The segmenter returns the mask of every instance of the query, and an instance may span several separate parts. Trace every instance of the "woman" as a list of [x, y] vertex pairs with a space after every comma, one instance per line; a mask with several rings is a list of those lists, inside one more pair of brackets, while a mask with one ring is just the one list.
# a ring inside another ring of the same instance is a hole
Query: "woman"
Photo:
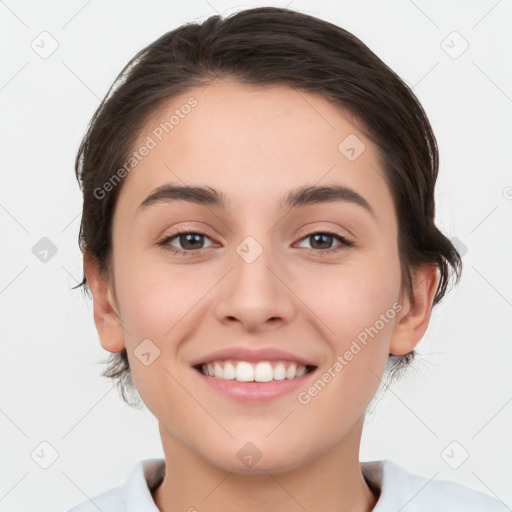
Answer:
[[359, 448], [365, 413], [389, 362], [397, 360], [394, 371], [408, 366], [428, 325], [431, 309], [446, 293], [452, 272], [459, 279], [462, 259], [453, 245], [434, 225], [434, 190], [438, 169], [438, 148], [427, 117], [411, 90], [360, 40], [339, 27], [293, 10], [267, 7], [242, 11], [224, 19], [215, 15], [201, 24], [188, 24], [166, 34], [137, 54], [125, 67], [93, 117], [76, 159], [76, 171], [85, 196], [79, 245], [84, 253], [84, 286], [88, 286], [94, 299], [94, 318], [102, 346], [114, 355], [105, 375], [115, 380], [123, 393], [137, 394], [158, 420], [165, 458], [139, 461], [124, 484], [74, 508], [73, 512], [123, 510], [280, 511], [507, 510], [501, 503], [484, 494], [451, 482], [431, 480], [409, 473], [391, 461], [359, 462]]

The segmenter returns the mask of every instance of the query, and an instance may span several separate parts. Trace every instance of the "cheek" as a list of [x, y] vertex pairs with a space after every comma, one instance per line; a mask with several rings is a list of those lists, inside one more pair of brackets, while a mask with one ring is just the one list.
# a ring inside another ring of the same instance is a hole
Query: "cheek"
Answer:
[[[174, 337], [175, 331], [180, 329], [182, 320], [195, 306], [211, 285], [213, 277], [183, 266], [176, 266], [174, 270], [164, 264], [151, 262], [142, 260], [140, 265], [134, 262], [128, 266], [120, 267], [115, 276], [119, 283], [118, 294], [123, 300], [121, 311], [131, 334], [164, 341]], [[138, 340], [132, 339], [132, 343]]]
[[387, 313], [387, 321], [395, 316], [400, 289], [400, 266], [397, 254], [391, 250], [362, 254], [356, 258], [351, 258], [350, 263], [320, 267], [318, 272], [312, 272], [308, 278], [301, 276], [299, 296], [303, 296], [304, 300], [311, 309], [324, 323], [327, 331], [331, 333], [329, 339], [334, 339], [336, 348], [340, 350], [366, 328], [378, 323], [378, 327], [386, 334], [390, 331], [391, 322], [385, 322], [385, 327], [378, 322], [382, 315]]
[[[372, 280], [372, 276], [367, 274], [359, 275], [354, 272], [337, 287], [336, 293], [331, 290], [325, 294], [324, 300], [328, 318], [333, 325], [337, 336], [340, 340], [352, 339], [369, 327], [377, 324], [380, 330], [385, 330], [379, 320], [382, 316], [387, 314], [387, 319], [393, 316], [393, 306], [397, 301], [399, 286], [399, 279], [391, 286], [386, 286], [387, 279], [378, 280], [379, 276]], [[389, 321], [384, 323], [389, 326]]]
[[318, 292], [309, 296], [325, 327], [324, 334], [330, 345], [331, 360], [319, 378], [327, 385], [320, 384], [311, 390], [312, 396], [318, 393], [318, 398], [311, 399], [311, 404], [320, 411], [331, 404], [339, 404], [341, 408], [332, 414], [342, 416], [349, 411], [361, 413], [374, 395], [380, 383], [379, 376], [383, 373], [389, 353], [389, 344], [396, 318], [402, 307], [398, 302], [400, 287], [400, 268], [398, 256], [380, 254], [346, 267], [339, 267], [335, 272], [321, 280], [316, 280]]
[[[199, 322], [193, 311], [200, 307], [198, 303], [212, 285], [212, 276], [202, 276], [190, 270], [186, 271], [171, 271], [169, 267], [156, 264], [125, 267], [126, 273], [119, 272], [117, 277], [122, 284], [118, 294], [124, 298], [121, 307], [123, 322], [129, 332], [124, 334], [133, 380], [138, 392], [146, 406], [158, 416], [175, 415], [178, 409], [183, 416], [191, 406], [184, 391], [178, 383], [182, 380], [181, 368], [178, 359], [181, 355], [180, 344], [193, 337]], [[145, 364], [142, 355], [149, 352], [150, 364]]]

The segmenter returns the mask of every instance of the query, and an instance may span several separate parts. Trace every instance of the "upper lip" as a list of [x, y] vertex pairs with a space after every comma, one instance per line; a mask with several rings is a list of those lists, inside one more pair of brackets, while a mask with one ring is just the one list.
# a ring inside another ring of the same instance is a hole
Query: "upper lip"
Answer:
[[242, 346], [231, 347], [212, 352], [193, 361], [190, 365], [195, 366], [202, 363], [205, 364], [220, 360], [232, 359], [250, 362], [269, 361], [273, 361], [284, 360], [297, 362], [306, 366], [316, 366], [314, 363], [307, 359], [285, 351], [270, 347], [257, 349], [252, 349]]

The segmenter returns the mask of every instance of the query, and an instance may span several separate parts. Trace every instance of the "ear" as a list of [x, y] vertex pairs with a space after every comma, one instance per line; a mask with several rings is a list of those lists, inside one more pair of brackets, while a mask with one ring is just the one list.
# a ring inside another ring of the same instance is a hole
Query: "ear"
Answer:
[[420, 269], [416, 271], [413, 277], [413, 291], [411, 297], [407, 296], [401, 300], [403, 307], [397, 320], [391, 339], [389, 353], [396, 355], [403, 355], [412, 351], [421, 340], [428, 326], [434, 299], [437, 289], [438, 277], [437, 273], [438, 267], [432, 264], [426, 264]]
[[115, 302], [109, 283], [107, 283], [101, 274], [98, 263], [94, 257], [85, 253], [83, 260], [83, 266], [87, 281], [89, 287], [93, 296], [94, 320], [99, 336], [102, 347], [106, 350], [112, 352], [120, 352], [125, 346], [124, 334], [119, 315], [118, 308]]

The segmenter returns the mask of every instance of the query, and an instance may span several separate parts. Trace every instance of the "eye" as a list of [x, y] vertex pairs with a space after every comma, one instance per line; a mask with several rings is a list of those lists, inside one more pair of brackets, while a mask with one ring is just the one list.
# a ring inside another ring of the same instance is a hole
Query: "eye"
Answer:
[[[211, 240], [207, 235], [191, 230], [185, 230], [181, 231], [178, 231], [166, 237], [157, 244], [174, 253], [180, 254], [185, 256], [194, 255], [203, 248], [201, 239], [204, 238]], [[178, 248], [169, 244], [175, 239], [184, 248]]]
[[[341, 235], [335, 233], [322, 231], [320, 232], [315, 232], [305, 236], [300, 240], [311, 240], [313, 246], [310, 250], [318, 254], [330, 254], [345, 250], [354, 245], [354, 242]], [[332, 245], [332, 239], [337, 239], [341, 242], [339, 245], [332, 247], [325, 247]], [[314, 247], [315, 246], [321, 246], [319, 247]]]
[[[193, 230], [185, 230], [181, 231], [177, 231], [166, 237], [156, 244], [173, 253], [185, 256], [195, 255], [206, 247], [199, 247], [204, 244], [203, 238], [211, 240], [207, 235]], [[302, 238], [301, 241], [310, 239], [313, 243], [313, 247], [307, 249], [311, 252], [321, 255], [335, 253], [345, 250], [354, 245], [354, 242], [341, 235], [335, 233], [322, 231], [311, 233]], [[332, 239], [336, 239], [340, 242], [337, 246], [331, 247], [325, 247], [332, 245]], [[171, 242], [175, 240], [181, 245], [181, 248], [173, 246]], [[318, 245], [321, 247], [314, 247]]]

